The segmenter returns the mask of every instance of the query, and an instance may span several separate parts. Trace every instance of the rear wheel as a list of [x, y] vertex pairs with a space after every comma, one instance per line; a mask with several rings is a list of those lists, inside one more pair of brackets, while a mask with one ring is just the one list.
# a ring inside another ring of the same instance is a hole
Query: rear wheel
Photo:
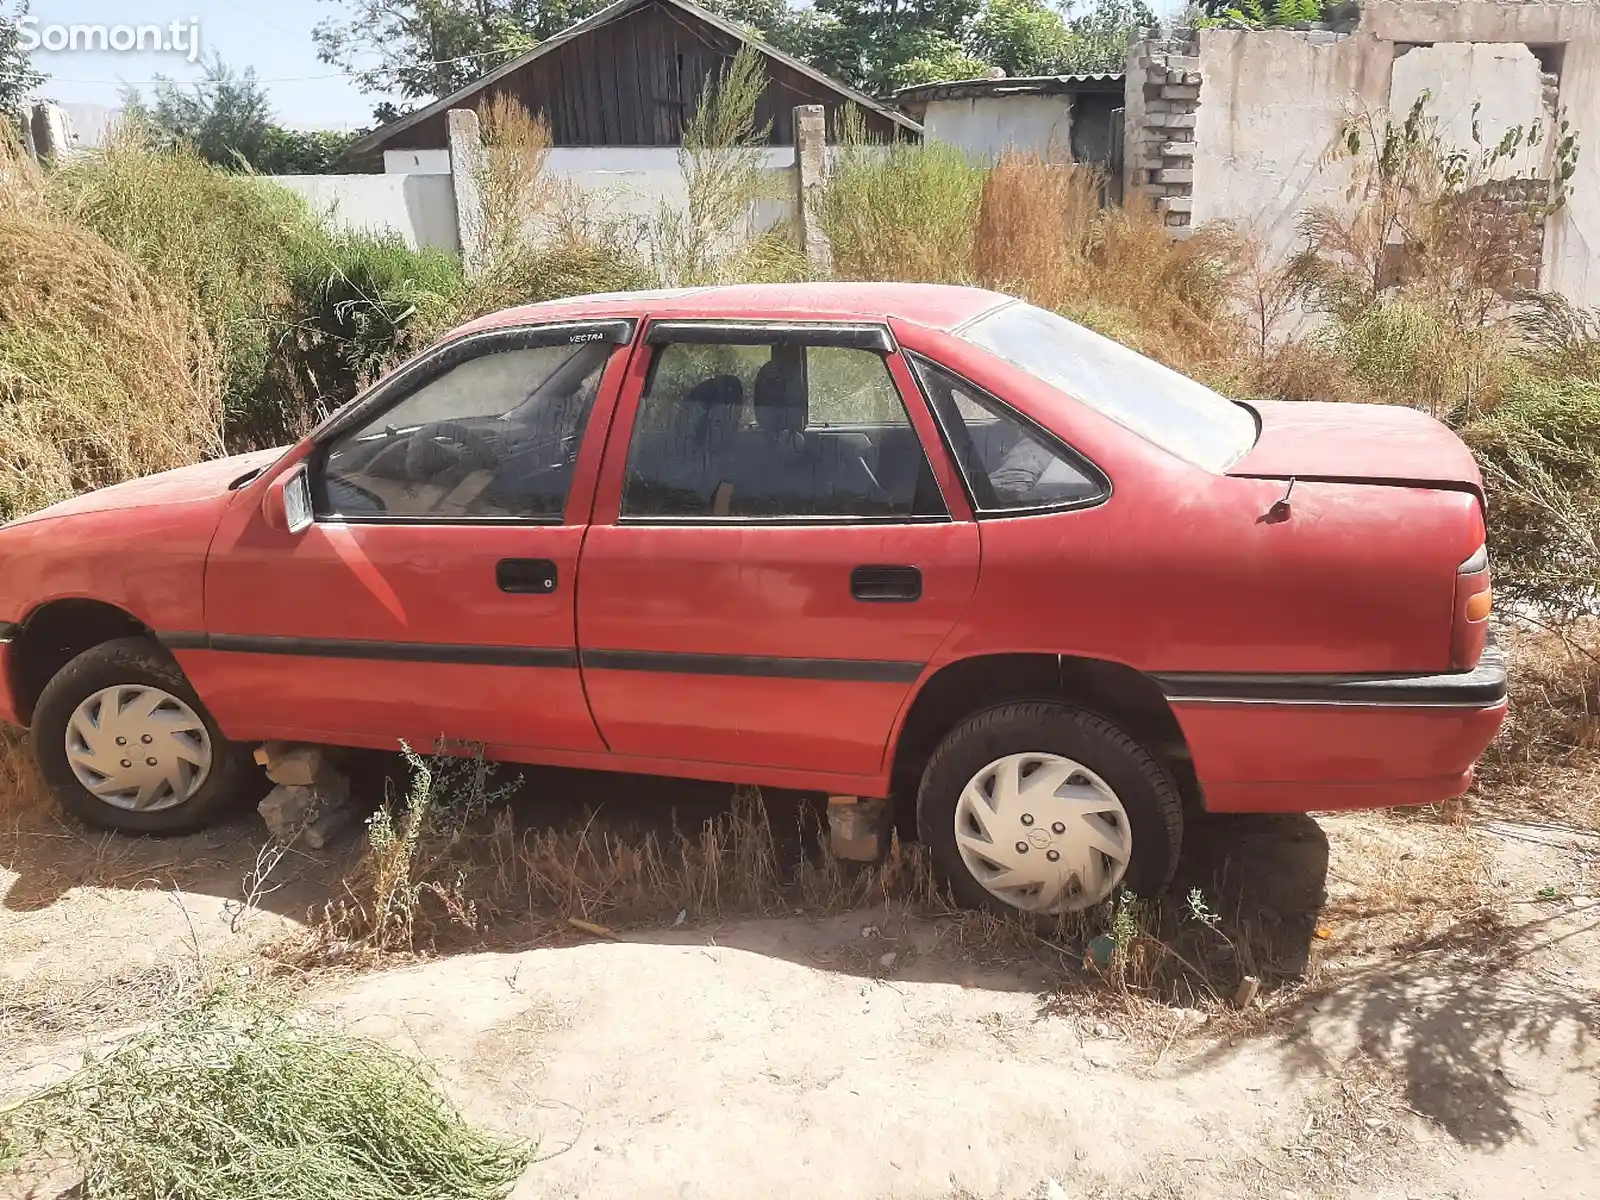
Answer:
[[158, 645], [140, 637], [100, 644], [73, 659], [45, 687], [36, 706], [32, 726], [33, 747], [42, 773], [61, 806], [88, 823], [125, 832], [155, 834], [188, 833], [208, 823], [237, 795], [248, 777], [245, 752], [222, 735], [176, 664]]
[[1008, 704], [970, 716], [943, 739], [924, 771], [917, 804], [919, 835], [962, 905], [1049, 915], [1089, 908], [1109, 898], [1119, 885], [1143, 895], [1164, 889], [1175, 869], [1182, 839], [1182, 811], [1177, 788], [1157, 760], [1135, 740], [1102, 718], [1053, 702], [1027, 701]]

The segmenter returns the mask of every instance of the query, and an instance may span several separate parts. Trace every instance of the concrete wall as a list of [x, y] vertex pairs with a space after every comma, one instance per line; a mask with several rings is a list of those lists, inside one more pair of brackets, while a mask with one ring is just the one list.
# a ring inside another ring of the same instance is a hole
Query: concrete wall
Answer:
[[[604, 193], [604, 212], [613, 216], [646, 218], [654, 215], [662, 203], [681, 209], [688, 204], [687, 186], [675, 147], [558, 147], [550, 149], [545, 166], [552, 176], [566, 181], [588, 194]], [[793, 147], [781, 145], [763, 148], [766, 169], [771, 175], [770, 195], [758, 202], [755, 221], [763, 229], [794, 213]]]
[[380, 232], [395, 231], [413, 248], [431, 247], [459, 251], [458, 229], [451, 177], [447, 174], [369, 174], [355, 175], [272, 176], [270, 180], [303, 196], [312, 209], [336, 227]]
[[385, 173], [400, 174], [414, 173], [419, 174], [449, 174], [451, 170], [449, 149], [428, 150], [385, 150], [383, 156]]
[[[385, 152], [385, 174], [294, 176], [271, 177], [273, 181], [303, 196], [314, 210], [337, 227], [398, 232], [409, 246], [461, 250], [458, 209], [448, 150]], [[656, 215], [662, 204], [682, 209], [688, 202], [687, 185], [674, 148], [640, 147], [636, 148], [552, 148], [547, 159], [548, 173], [593, 196], [603, 216], [643, 221]], [[763, 230], [792, 217], [796, 209], [793, 147], [773, 146], [761, 150], [771, 185], [752, 211], [752, 229]]]
[[1524, 44], [1480, 44], [1455, 42], [1409, 48], [1394, 60], [1388, 109], [1399, 121], [1425, 93], [1429, 94], [1425, 106], [1445, 144], [1474, 153], [1473, 126], [1476, 121], [1481, 147], [1494, 147], [1512, 127], [1539, 128], [1541, 143], [1495, 165], [1493, 175], [1499, 179], [1541, 168], [1554, 124], [1553, 116], [1544, 103], [1543, 69], [1532, 51]]
[[923, 120], [925, 139], [956, 145], [976, 161], [993, 162], [1006, 148], [1036, 152], [1049, 159], [1064, 160], [1071, 158], [1072, 98], [1071, 94], [959, 98], [932, 100], [927, 105]]
[[[1346, 120], [1363, 110], [1401, 118], [1423, 90], [1432, 94], [1426, 108], [1449, 140], [1471, 153], [1472, 105], [1479, 101], [1482, 142], [1491, 146], [1509, 125], [1570, 120], [1582, 150], [1565, 205], [1547, 221], [1540, 284], [1584, 305], [1600, 305], [1600, 154], [1593, 153], [1593, 136], [1600, 136], [1600, 5], [1590, 0], [1364, 0], [1359, 23], [1352, 33], [1204, 30], [1198, 37], [1202, 81], [1196, 124], [1192, 211], [1195, 223], [1223, 218], [1257, 229], [1280, 257], [1296, 248], [1299, 218], [1312, 207], [1342, 204], [1349, 168], [1329, 151]], [[1500, 169], [1501, 175], [1531, 167], [1547, 173], [1553, 137], [1543, 147]], [[1130, 86], [1128, 144], [1133, 145], [1136, 108]]]
[[1214, 220], [1230, 220], [1261, 235], [1273, 259], [1285, 258], [1300, 246], [1299, 222], [1304, 213], [1322, 205], [1342, 205], [1349, 169], [1327, 157], [1347, 118], [1363, 105], [1376, 111], [1387, 106], [1393, 54], [1364, 39], [1273, 30], [1247, 33], [1209, 28], [1199, 33], [1201, 88], [1197, 115], [1191, 214], [1195, 225]]

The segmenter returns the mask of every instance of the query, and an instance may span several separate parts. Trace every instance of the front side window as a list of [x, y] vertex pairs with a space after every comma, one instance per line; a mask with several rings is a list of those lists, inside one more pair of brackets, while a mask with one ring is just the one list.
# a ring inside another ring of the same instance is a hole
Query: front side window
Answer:
[[621, 515], [636, 518], [902, 518], [943, 516], [947, 512], [920, 442], [882, 355], [868, 350], [818, 346], [669, 343], [658, 348], [630, 443]]
[[914, 365], [950, 443], [980, 512], [1012, 512], [1078, 506], [1105, 496], [1108, 486], [1099, 472], [1051, 437], [1034, 428], [985, 393], [951, 373], [921, 358]]
[[573, 345], [489, 349], [428, 380], [378, 417], [332, 441], [321, 474], [318, 508], [324, 514], [359, 519], [518, 519], [558, 522], [564, 509], [577, 456], [612, 345], [599, 341]]
[[1248, 410], [1197, 382], [1119, 344], [1055, 314], [1018, 301], [983, 315], [960, 331], [962, 337], [1121, 424], [1152, 443], [1197, 466], [1220, 474], [1253, 447], [1257, 434], [1255, 418]]

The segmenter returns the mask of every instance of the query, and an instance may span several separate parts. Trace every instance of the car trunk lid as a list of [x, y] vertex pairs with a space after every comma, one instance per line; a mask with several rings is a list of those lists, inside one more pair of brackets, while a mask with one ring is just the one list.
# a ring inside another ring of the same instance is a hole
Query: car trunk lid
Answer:
[[1451, 430], [1423, 412], [1399, 405], [1281, 401], [1251, 401], [1248, 406], [1258, 415], [1261, 429], [1255, 446], [1226, 472], [1235, 477], [1353, 483], [1469, 491], [1484, 503], [1482, 476], [1468, 448]]

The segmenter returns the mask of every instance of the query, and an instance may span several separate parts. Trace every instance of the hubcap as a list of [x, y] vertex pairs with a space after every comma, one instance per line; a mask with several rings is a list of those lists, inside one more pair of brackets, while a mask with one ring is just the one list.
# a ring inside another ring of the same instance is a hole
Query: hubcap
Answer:
[[81, 702], [67, 724], [65, 743], [67, 759], [77, 779], [92, 795], [117, 808], [138, 811], [155, 811], [173, 807], [191, 798], [203, 785], [212, 767], [212, 746], [203, 721], [185, 702], [158, 688], [146, 685], [119, 685], [98, 691]]
[[1073, 760], [1051, 754], [1025, 753], [1001, 757], [978, 772], [962, 791], [954, 814], [957, 849], [970, 873], [992, 896], [1025, 911], [1048, 914], [1089, 908], [1107, 898], [1123, 877], [1132, 853], [1132, 838], [1126, 812], [1112, 789], [1098, 776]]

